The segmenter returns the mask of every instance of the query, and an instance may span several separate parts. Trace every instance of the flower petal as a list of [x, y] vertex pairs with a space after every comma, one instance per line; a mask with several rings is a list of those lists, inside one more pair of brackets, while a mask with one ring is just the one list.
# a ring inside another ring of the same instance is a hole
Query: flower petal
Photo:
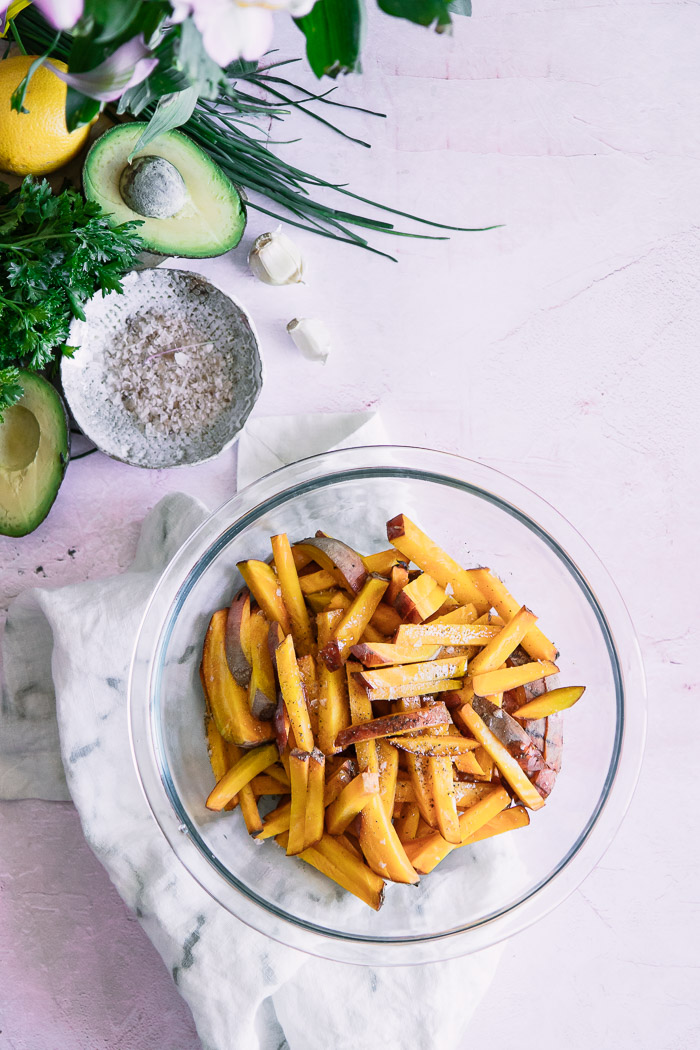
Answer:
[[273, 32], [273, 19], [270, 11], [255, 7], [241, 6], [233, 0], [213, 1], [195, 7], [194, 16], [195, 23], [203, 38], [205, 48], [210, 57], [222, 67], [239, 58], [249, 61], [257, 60], [269, 47]]
[[65, 30], [73, 28], [83, 14], [84, 0], [34, 0], [34, 4], [44, 17], [55, 29]]
[[87, 96], [100, 101], [111, 101], [117, 99], [129, 88], [142, 82], [158, 66], [158, 60], [145, 45], [144, 36], [140, 35], [123, 44], [103, 62], [92, 70], [84, 73], [66, 73], [58, 69], [50, 60], [46, 63], [59, 78], [76, 90]]

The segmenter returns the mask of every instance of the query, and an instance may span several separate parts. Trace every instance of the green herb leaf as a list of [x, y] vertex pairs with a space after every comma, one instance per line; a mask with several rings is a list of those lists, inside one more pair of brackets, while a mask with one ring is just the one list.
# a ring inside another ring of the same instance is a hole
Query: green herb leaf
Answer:
[[309, 14], [297, 19], [296, 23], [306, 37], [307, 58], [313, 71], [319, 78], [324, 75], [336, 77], [341, 73], [348, 73], [358, 69], [365, 17], [362, 0], [319, 0]]
[[100, 102], [82, 94], [71, 87], [68, 86], [66, 102], [66, 126], [70, 132], [89, 123], [99, 114], [101, 106]]
[[450, 0], [449, 9], [452, 14], [456, 14], [464, 16], [471, 16], [472, 12], [472, 7], [471, 0]]
[[426, 26], [436, 25], [437, 28], [445, 28], [451, 24], [450, 11], [450, 0], [378, 0], [378, 5], [385, 13], [398, 17]]
[[194, 110], [198, 97], [197, 88], [193, 86], [182, 91], [164, 96], [159, 100], [155, 110], [146, 127], [132, 149], [127, 159], [127, 163], [131, 163], [133, 157], [138, 151], [143, 149], [160, 135], [184, 124], [189, 120]]
[[36, 371], [44, 370], [60, 355], [68, 337], [72, 317], [84, 318], [84, 304], [97, 292], [120, 291], [122, 275], [132, 267], [142, 246], [136, 231], [137, 223], [126, 223], [112, 229], [97, 204], [84, 201], [77, 191], [69, 188], [54, 196], [47, 180], [37, 181], [28, 175], [17, 189], [0, 193], [0, 365], [5, 401], [12, 395], [8, 369], [20, 367]]
[[84, 9], [83, 20], [90, 19], [91, 37], [97, 43], [112, 41], [124, 34], [129, 30], [134, 22], [139, 22], [144, 0], [86, 0]]

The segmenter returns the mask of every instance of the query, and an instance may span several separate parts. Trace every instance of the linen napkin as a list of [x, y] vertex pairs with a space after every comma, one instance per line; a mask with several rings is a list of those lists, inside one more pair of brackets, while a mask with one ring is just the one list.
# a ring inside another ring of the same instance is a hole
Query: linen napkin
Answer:
[[[131, 654], [143, 609], [165, 565], [208, 512], [200, 502], [180, 494], [165, 497], [145, 520], [134, 561], [127, 573], [105, 580], [90, 581], [50, 591], [37, 589], [23, 593], [11, 606], [5, 633], [5, 686], [0, 717], [0, 797], [73, 798], [87, 840], [127, 905], [135, 912], [190, 1007], [204, 1050], [349, 1050], [370, 1042], [389, 1050], [457, 1049], [472, 1013], [493, 978], [500, 952], [498, 947], [464, 959], [422, 967], [373, 969], [326, 962], [280, 946], [242, 924], [213, 901], [178, 862], [154, 821], [141, 792], [131, 758], [126, 717], [126, 688]], [[362, 415], [354, 427], [345, 415], [339, 419], [306, 417], [258, 420], [240, 444], [239, 475], [249, 481], [270, 466], [272, 456], [286, 463], [298, 447], [309, 455], [335, 440], [353, 444], [381, 431], [377, 417]], [[494, 839], [494, 847], [507, 860], [507, 848]]]

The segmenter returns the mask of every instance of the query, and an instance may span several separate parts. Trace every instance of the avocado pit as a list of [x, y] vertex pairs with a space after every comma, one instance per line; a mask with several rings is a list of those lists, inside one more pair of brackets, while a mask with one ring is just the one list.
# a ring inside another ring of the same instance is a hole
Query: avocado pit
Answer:
[[3, 424], [0, 428], [0, 469], [4, 471], [21, 471], [28, 467], [35, 459], [39, 446], [41, 434], [39, 423], [33, 413], [21, 405], [17, 404], [5, 410]]
[[155, 156], [141, 156], [125, 166], [120, 176], [119, 189], [122, 198], [129, 208], [147, 218], [170, 218], [182, 209], [186, 201], [187, 192], [184, 180], [175, 165], [163, 157]]

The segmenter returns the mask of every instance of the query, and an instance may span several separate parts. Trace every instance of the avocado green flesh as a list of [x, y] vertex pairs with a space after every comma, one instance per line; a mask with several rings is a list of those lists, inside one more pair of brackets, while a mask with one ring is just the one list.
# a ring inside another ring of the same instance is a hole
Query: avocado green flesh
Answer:
[[87, 156], [83, 172], [83, 184], [86, 197], [99, 203], [114, 225], [131, 220], [143, 222], [138, 231], [148, 250], [162, 254], [194, 258], [220, 255], [236, 246], [240, 240], [246, 224], [246, 214], [242, 200], [232, 183], [206, 153], [181, 132], [171, 131], [160, 135], [134, 156], [160, 157], [170, 162], [178, 171], [185, 183], [186, 194], [183, 206], [170, 217], [146, 217], [131, 208], [122, 197], [120, 184], [128, 157], [146, 125], [138, 122], [113, 127], [96, 141]]
[[4, 420], [0, 425], [0, 534], [16, 537], [22, 536], [34, 530], [46, 517], [53, 503], [64, 476], [69, 456], [69, 433], [65, 409], [58, 393], [45, 379], [31, 373], [20, 372], [20, 382], [24, 389], [24, 395], [18, 404], [4, 410]]

